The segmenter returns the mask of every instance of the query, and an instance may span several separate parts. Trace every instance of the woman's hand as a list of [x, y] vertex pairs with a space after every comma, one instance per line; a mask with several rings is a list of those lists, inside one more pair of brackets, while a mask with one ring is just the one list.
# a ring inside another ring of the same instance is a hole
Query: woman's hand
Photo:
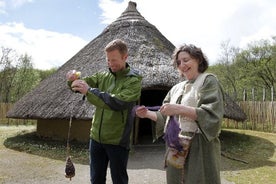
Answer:
[[172, 104], [166, 103], [161, 106], [160, 111], [163, 115], [169, 116], [178, 115], [184, 116], [193, 120], [195, 120], [197, 119], [196, 108], [180, 104]]
[[164, 115], [168, 116], [177, 115], [181, 114], [182, 110], [182, 108], [180, 104], [172, 104], [167, 103], [163, 104], [160, 108], [160, 112]]

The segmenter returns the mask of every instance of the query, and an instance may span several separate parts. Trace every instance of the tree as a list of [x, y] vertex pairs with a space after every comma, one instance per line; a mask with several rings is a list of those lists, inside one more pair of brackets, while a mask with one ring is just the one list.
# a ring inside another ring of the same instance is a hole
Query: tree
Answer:
[[33, 65], [31, 59], [31, 57], [26, 54], [19, 57], [15, 51], [9, 48], [2, 47], [1, 53], [0, 68], [0, 79], [1, 77], [0, 84], [0, 102], [8, 103], [17, 101], [20, 98], [36, 86], [40, 81], [40, 77], [37, 71], [33, 69]]
[[[236, 48], [229, 45], [229, 41], [223, 42], [221, 46], [222, 51], [219, 59], [219, 63], [215, 65], [210, 67], [209, 71], [215, 73], [218, 77], [224, 89], [233, 99], [238, 100], [242, 100], [244, 91], [251, 91], [254, 87], [255, 91], [255, 99], [261, 99], [263, 90], [270, 91], [272, 88], [275, 92], [276, 68], [276, 37], [273, 37], [272, 40], [261, 40], [253, 42], [247, 45], [245, 49]], [[265, 98], [269, 99], [270, 93], [266, 93], [267, 97]]]
[[[260, 40], [260, 41], [249, 43], [247, 49], [243, 50], [238, 56], [237, 55], [239, 64], [243, 69], [246, 74], [245, 78], [247, 79], [247, 85], [254, 87], [261, 91], [264, 89], [268, 90], [273, 89], [275, 89], [275, 79], [276, 75], [275, 73], [276, 67], [275, 48], [275, 44], [271, 43], [271, 41], [267, 40]], [[260, 98], [260, 94], [259, 97], [257, 98]]]
[[57, 71], [57, 68], [52, 68], [48, 70], [35, 70], [38, 72], [40, 80], [41, 81], [48, 77]]
[[236, 65], [235, 64], [236, 60], [236, 56], [239, 52], [239, 48], [236, 48], [230, 45], [230, 41], [225, 41], [221, 43], [221, 47], [222, 53], [221, 51], [220, 57], [218, 61], [218, 64], [212, 67], [211, 66], [209, 71], [210, 71], [216, 74], [220, 81], [224, 89], [233, 99], [237, 99], [238, 93], [237, 84], [239, 80], [240, 76], [241, 75], [237, 75], [238, 69]]
[[21, 55], [19, 59], [18, 60], [17, 71], [15, 75], [15, 79], [13, 82], [13, 90], [11, 96], [11, 101], [14, 102], [21, 98], [23, 96], [28, 92], [34, 88], [40, 81], [38, 73], [33, 68], [32, 60], [31, 57], [26, 54], [25, 55]]
[[17, 60], [17, 56], [14, 50], [7, 48], [1, 47], [1, 51], [0, 68], [0, 79], [1, 77], [0, 84], [0, 102], [8, 103], [10, 100], [10, 93], [12, 89], [12, 86], [14, 78], [16, 72], [16, 68], [14, 66], [13, 68], [12, 62]]

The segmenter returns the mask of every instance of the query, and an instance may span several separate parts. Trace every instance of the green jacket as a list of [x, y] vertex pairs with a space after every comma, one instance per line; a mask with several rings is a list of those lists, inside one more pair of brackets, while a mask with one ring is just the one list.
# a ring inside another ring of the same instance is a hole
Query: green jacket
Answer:
[[93, 116], [91, 129], [90, 132], [90, 138], [101, 143], [105, 144], [120, 145], [124, 147], [129, 148], [130, 142], [130, 137], [132, 129], [133, 124], [133, 120], [131, 117], [131, 111], [133, 107], [139, 99], [141, 94], [141, 82], [142, 78], [137, 71], [130, 69], [128, 63], [125, 70], [118, 72], [114, 73], [110, 72], [112, 71], [106, 72], [97, 73], [89, 77], [82, 79], [87, 82], [90, 87], [86, 95], [88, 101], [96, 107], [95, 112]]

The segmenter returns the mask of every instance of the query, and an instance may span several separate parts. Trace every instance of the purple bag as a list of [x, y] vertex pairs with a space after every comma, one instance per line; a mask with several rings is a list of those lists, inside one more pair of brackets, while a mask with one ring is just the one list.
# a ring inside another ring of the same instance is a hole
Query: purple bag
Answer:
[[168, 147], [174, 148], [179, 151], [180, 151], [184, 148], [183, 147], [180, 143], [179, 138], [179, 134], [181, 130], [179, 122], [177, 121], [175, 116], [170, 116], [170, 117], [166, 130], [165, 134], [163, 138], [166, 142]]

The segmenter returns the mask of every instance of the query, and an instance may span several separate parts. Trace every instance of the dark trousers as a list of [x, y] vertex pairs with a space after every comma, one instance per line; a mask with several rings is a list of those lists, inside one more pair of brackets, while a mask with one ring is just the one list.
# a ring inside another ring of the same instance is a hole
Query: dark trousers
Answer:
[[106, 182], [106, 176], [108, 164], [109, 162], [110, 168], [111, 176], [113, 184], [127, 184], [128, 182], [127, 165], [128, 160], [129, 150], [119, 145], [101, 144], [91, 139], [90, 142], [89, 148], [90, 154], [90, 178], [91, 184], [105, 184]]

